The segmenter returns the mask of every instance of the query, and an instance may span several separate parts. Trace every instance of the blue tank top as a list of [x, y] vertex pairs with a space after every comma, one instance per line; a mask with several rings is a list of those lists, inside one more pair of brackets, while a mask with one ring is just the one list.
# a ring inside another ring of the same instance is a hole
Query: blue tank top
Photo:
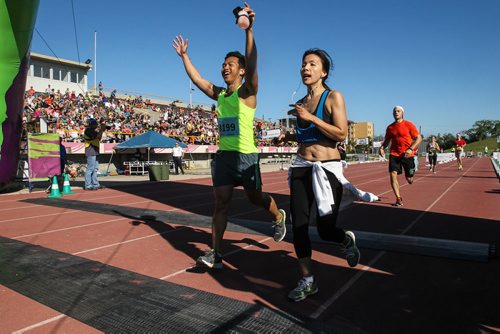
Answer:
[[[296, 135], [298, 143], [311, 143], [318, 142], [327, 138], [319, 129], [318, 131], [317, 127], [313, 123], [309, 123], [309, 125], [305, 127], [299, 127], [299, 120], [297, 120], [296, 131]], [[329, 91], [327, 88], [322, 94], [319, 102], [316, 108], [315, 115], [319, 118], [323, 120], [323, 114], [324, 104], [327, 96], [328, 96]]]

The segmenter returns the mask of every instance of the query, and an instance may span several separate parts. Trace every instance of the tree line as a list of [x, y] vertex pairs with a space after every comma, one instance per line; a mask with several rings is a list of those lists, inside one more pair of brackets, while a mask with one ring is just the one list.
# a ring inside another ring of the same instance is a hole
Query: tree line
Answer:
[[[500, 121], [496, 120], [480, 120], [475, 122], [471, 128], [467, 130], [463, 130], [461, 133], [462, 137], [468, 142], [474, 142], [486, 139], [487, 138], [500, 136]], [[436, 136], [436, 139], [442, 148], [446, 150], [451, 148], [454, 146], [454, 142], [456, 138], [456, 134], [447, 133], [443, 134], [438, 133]], [[427, 137], [430, 138], [431, 136]]]

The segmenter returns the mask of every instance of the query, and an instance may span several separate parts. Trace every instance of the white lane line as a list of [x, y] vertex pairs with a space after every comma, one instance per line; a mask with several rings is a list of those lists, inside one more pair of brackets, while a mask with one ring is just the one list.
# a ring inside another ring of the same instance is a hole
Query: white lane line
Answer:
[[[4, 222], [22, 220], [22, 219], [39, 218], [49, 216], [57, 215], [58, 213], [54, 213], [52, 214], [42, 215], [30, 217], [4, 220], [0, 220], [0, 223]], [[130, 194], [123, 195], [109, 196], [93, 198], [93, 202], [82, 201], [88, 203], [93, 203], [98, 200], [116, 198], [130, 196]], [[35, 204], [33, 205], [25, 206], [21, 207], [7, 208], [0, 209], [0, 211], [12, 210], [23, 209], [34, 207], [42, 206], [46, 207], [48, 205], [41, 205]], [[168, 198], [168, 200], [173, 200], [185, 198], [192, 198], [194, 194], [190, 193], [188, 194], [180, 195]], [[146, 201], [142, 201], [138, 202], [128, 203], [126, 204], [137, 204], [156, 201], [154, 200], [150, 200]], [[207, 193], [198, 193], [194, 196], [205, 196]], [[64, 214], [74, 212], [76, 211], [70, 211], [62, 213], [59, 214]], [[268, 185], [277, 184], [276, 183], [269, 183]], [[119, 203], [116, 205], [121, 205], [124, 203]], [[140, 195], [139, 195], [139, 197], [145, 197]], [[159, 194], [156, 191], [155, 194]], [[277, 182], [280, 183], [282, 182]]]
[[460, 177], [447, 188], [438, 198], [427, 207], [425, 211], [421, 212], [418, 217], [403, 230], [399, 235], [403, 235], [411, 229], [420, 219], [422, 217], [434, 206], [437, 202], [455, 186], [462, 178], [463, 177]]
[[[22, 334], [28, 331], [45, 325], [58, 320], [67, 316], [64, 314], [62, 314], [57, 316], [34, 324], [16, 331], [12, 332], [12, 334]], [[175, 273], [170, 274], [160, 278], [160, 280], [164, 280], [177, 275], [185, 272], [189, 269], [196, 267], [192, 266], [187, 268], [186, 268]], [[240, 251], [246, 249], [255, 245], [256, 244], [251, 244], [224, 254], [223, 256], [227, 257]], [[271, 237], [268, 237], [257, 242], [259, 243], [263, 243], [271, 239]], [[176, 229], [162, 233], [163, 234], [179, 230], [180, 229]], [[146, 238], [151, 236], [139, 238], [133, 240], [138, 240]], [[124, 242], [113, 244], [114, 245], [122, 244], [130, 241]], [[79, 254], [87, 251], [79, 252], [72, 254], [74, 255]], [[94, 250], [100, 249], [105, 247], [101, 247], [99, 248], [95, 248]], [[162, 235], [160, 234], [154, 234], [157, 235]], [[89, 252], [93, 250], [88, 250]]]
[[[229, 219], [248, 214], [253, 213], [259, 212], [265, 209], [259, 208], [254, 209], [241, 212], [237, 214], [232, 215], [229, 217], [228, 217]], [[288, 187], [283, 189], [274, 190], [274, 193], [282, 194], [280, 193], [289, 189]], [[247, 196], [243, 195], [235, 199], [238, 200], [243, 200], [247, 198], [245, 197]]]
[[[311, 318], [316, 319], [337, 300], [370, 268], [368, 267], [373, 267], [376, 263], [387, 252], [383, 251], [376, 255], [372, 261], [370, 261], [369, 265], [362, 268], [348, 281], [331, 297], [318, 307], [315, 312], [312, 313]], [[434, 205], [459, 182], [462, 178], [477, 162], [477, 160], [469, 169], [454, 182], [432, 203], [420, 214], [413, 220], [405, 230], [400, 233], [400, 235], [403, 235], [421, 219], [427, 212], [431, 210]]]
[[166, 231], [161, 233], [156, 233], [124, 241], [116, 243], [106, 245], [90, 249], [84, 250], [77, 252], [71, 253], [71, 255], [77, 255], [86, 253], [111, 247], [115, 246], [129, 243], [149, 238], [154, 237], [161, 236], [168, 233], [186, 229], [190, 226], [186, 226], [184, 227], [180, 227], [173, 230]]
[[27, 205], [25, 206], [16, 207], [4, 208], [0, 209], [0, 211], [5, 211], [12, 210], [23, 209], [36, 207], [43, 206], [41, 205]]
[[20, 239], [35, 236], [59, 232], [68, 230], [82, 228], [112, 222], [129, 219], [130, 218], [116, 218], [118, 219], [107, 220], [105, 221], [88, 224], [75, 226], [71, 227], [52, 230], [41, 232], [23, 235], [12, 237], [9, 239]]
[[[196, 263], [195, 265], [186, 268], [178, 271], [174, 273], [161, 277], [160, 280], [165, 280], [169, 278], [173, 277], [186, 272], [188, 270], [197, 267]], [[253, 246], [255, 246], [255, 244], [251, 244], [244, 247], [239, 248], [232, 251], [224, 254], [221, 256], [226, 257], [227, 257], [234, 254], [239, 252], [245, 249], [247, 249]], [[259, 243], [263, 243], [271, 239], [271, 237], [267, 237], [257, 242]]]
[[[140, 240], [151, 237], [158, 236], [174, 231], [181, 230], [188, 228], [193, 228], [193, 226], [183, 226], [185, 227], [178, 228], [174, 230], [163, 232], [159, 234], [158, 233], [141, 237], [134, 239], [127, 240], [122, 242], [110, 244], [91, 249], [80, 251], [81, 252], [72, 253], [72, 255], [76, 255], [85, 253], [110, 247], [116, 246], [117, 245], [131, 242]], [[255, 211], [259, 211], [263, 209], [259, 208], [258, 210], [254, 210], [243, 212], [237, 215], [234, 215], [230, 217], [229, 218], [233, 217], [250, 213]], [[170, 210], [167, 212], [172, 212], [180, 210], [177, 207], [176, 209]], [[227, 253], [227, 255], [231, 255], [233, 253]], [[190, 208], [194, 207], [196, 206], [190, 206]], [[270, 238], [265, 239], [266, 240]], [[245, 198], [247, 197], [242, 197]], [[200, 205], [195, 205], [198, 206]], [[209, 228], [211, 227], [206, 227]]]
[[63, 318], [67, 316], [65, 314], [61, 314], [59, 315], [34, 324], [24, 328], [12, 332], [12, 334], [21, 334], [31, 330], [45, 325]]
[[[11, 237], [11, 239], [20, 239], [35, 236], [63, 231], [97, 225], [115, 221], [130, 219], [132, 218], [118, 218], [116, 219], [108, 220], [94, 223], [75, 226], [71, 227], [40, 232], [30, 234], [22, 235]], [[258, 210], [254, 210], [242, 212], [240, 214], [232, 216], [228, 218], [255, 212], [262, 210], [259, 208]], [[201, 204], [194, 205], [184, 208], [183, 210], [187, 209], [191, 209], [197, 207], [206, 205], [206, 202]], [[176, 208], [168, 210], [164, 210], [164, 212], [175, 212], [181, 210], [180, 208]], [[246, 196], [241, 195], [234, 200], [241, 200], [246, 199]], [[144, 202], [134, 202], [132, 203], [127, 203], [127, 205], [135, 204]], [[150, 201], [144, 201], [147, 202], [152, 202]]]
[[17, 221], [22, 220], [38, 218], [47, 217], [56, 215], [60, 215], [64, 214], [73, 213], [80, 211], [81, 210], [70, 210], [70, 211], [54, 213], [42, 215], [33, 216], [17, 218], [4, 220], [1, 220], [0, 223]]
[[[130, 196], [134, 196], [143, 197], [148, 194], [153, 194], [157, 195], [163, 192], [167, 192], [168, 190], [163, 191], [145, 192], [138, 195], [127, 193], [128, 194], [123, 194], [107, 196], [98, 197], [92, 198], [93, 202], [105, 199], [111, 199]], [[23, 208], [27, 208], [39, 206], [48, 206], [45, 204], [34, 204], [27, 206], [20, 207], [4, 208], [0, 209], [0, 211], [13, 210]], [[180, 195], [168, 198], [169, 200], [182, 198], [187, 197], [191, 197], [193, 196], [192, 192], [184, 195]], [[26, 199], [17, 199], [15, 200], [2, 201], [2, 204], [9, 202], [20, 202]], [[78, 199], [84, 201], [87, 198], [80, 198]], [[204, 195], [198, 193], [196, 195]], [[210, 188], [210, 193], [212, 190]]]
[[374, 266], [374, 264], [387, 252], [383, 251], [377, 254], [368, 264], [359, 269], [357, 273], [332, 296], [321, 305], [311, 314], [311, 318], [316, 319], [327, 309], [339, 298], [366, 272]]
[[[57, 215], [61, 215], [70, 213], [81, 212], [88, 212], [88, 210], [80, 209], [82, 210], [71, 210], [63, 212], [47, 214], [43, 215], [33, 216], [18, 218], [8, 219], [4, 220], [0, 220], [0, 223], [7, 222], [8, 222], [31, 219], [38, 218], [47, 217]], [[126, 204], [127, 205], [143, 203], [151, 202], [151, 200], [147, 200], [149, 201], [141, 201], [137, 202], [125, 203], [122, 205]], [[94, 203], [90, 203], [88, 204], [92, 204]], [[101, 214], [105, 214], [107, 213], [103, 213]], [[60, 208], [63, 209], [65, 208]]]
[[[92, 202], [85, 201], [85, 200], [80, 198], [81, 202], [88, 203], [95, 203], [100, 200], [107, 199], [114, 199], [122, 197], [132, 196], [136, 196], [142, 198], [145, 196], [136, 195], [132, 194], [124, 194], [120, 195], [108, 196], [92, 198]], [[34, 205], [29, 205], [20, 207], [4, 208], [0, 209], [0, 211], [23, 209], [42, 206], [45, 207], [50, 207], [50, 205], [46, 204], [32, 204]], [[182, 198], [185, 197], [191, 197], [194, 195], [192, 194], [188, 194], [186, 195], [181, 195], [168, 198], [169, 200]], [[122, 203], [118, 203], [115, 205], [119, 205]]]

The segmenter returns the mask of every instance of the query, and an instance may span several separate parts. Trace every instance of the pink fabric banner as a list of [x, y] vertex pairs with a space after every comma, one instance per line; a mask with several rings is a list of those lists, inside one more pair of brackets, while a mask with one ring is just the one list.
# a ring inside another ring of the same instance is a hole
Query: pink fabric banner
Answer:
[[45, 134], [28, 134], [28, 155], [29, 177], [32, 178], [43, 178], [61, 174], [60, 151], [60, 147], [59, 142], [60, 138], [57, 133], [49, 133]]

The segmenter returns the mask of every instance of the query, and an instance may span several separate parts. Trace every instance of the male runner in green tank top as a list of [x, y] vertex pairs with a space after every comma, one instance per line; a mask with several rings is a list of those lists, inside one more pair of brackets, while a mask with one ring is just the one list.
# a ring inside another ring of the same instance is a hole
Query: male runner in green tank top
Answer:
[[245, 31], [246, 37], [245, 57], [238, 52], [228, 53], [222, 66], [221, 73], [227, 88], [217, 86], [202, 77], [192, 63], [187, 53], [188, 45], [188, 39], [184, 40], [182, 36], [176, 36], [173, 42], [173, 47], [182, 60], [186, 71], [193, 83], [210, 98], [217, 101], [217, 117], [220, 137], [219, 148], [212, 162], [212, 176], [215, 198], [215, 210], [212, 221], [212, 249], [198, 258], [198, 262], [210, 268], [222, 268], [221, 244], [227, 224], [227, 218], [234, 187], [242, 185], [250, 202], [267, 210], [274, 216], [274, 241], [280, 241], [284, 238], [286, 231], [285, 227], [286, 215], [284, 210], [278, 209], [276, 203], [272, 197], [267, 194], [262, 193], [262, 186], [260, 174], [258, 150], [255, 143], [253, 123], [257, 102], [256, 96], [258, 89], [257, 60], [257, 51], [254, 39], [253, 26], [255, 19], [255, 12], [245, 3], [244, 10], [248, 13], [251, 24]]

